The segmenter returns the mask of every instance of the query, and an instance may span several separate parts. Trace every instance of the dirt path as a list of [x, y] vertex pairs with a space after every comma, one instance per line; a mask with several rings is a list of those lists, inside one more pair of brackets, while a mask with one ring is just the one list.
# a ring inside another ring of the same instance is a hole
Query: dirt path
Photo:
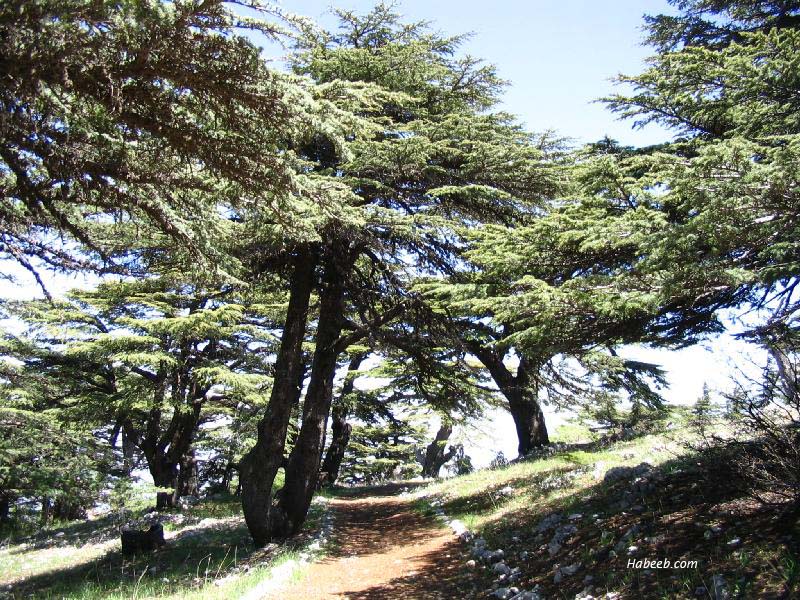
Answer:
[[413, 510], [410, 500], [388, 494], [396, 493], [398, 488], [382, 488], [348, 498], [339, 498], [330, 502], [334, 517], [334, 542], [336, 546], [326, 558], [309, 566], [302, 581], [284, 587], [266, 596], [263, 600], [318, 599], [340, 599], [357, 600], [470, 598], [473, 585], [464, 566], [464, 558], [458, 542], [451, 532]]

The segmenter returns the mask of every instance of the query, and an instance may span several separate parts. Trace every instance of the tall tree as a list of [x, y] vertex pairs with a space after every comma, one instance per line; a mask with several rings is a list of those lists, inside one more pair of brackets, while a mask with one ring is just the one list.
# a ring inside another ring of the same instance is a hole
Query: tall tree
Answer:
[[[340, 33], [310, 33], [294, 56], [293, 68], [324, 88], [350, 81], [354, 90], [385, 90], [379, 101], [363, 102], [355, 111], [374, 125], [368, 135], [352, 135], [349, 157], [321, 136], [297, 150], [307, 158], [316, 177], [348, 188], [350, 193], [319, 230], [324, 241], [313, 243], [319, 255], [319, 274], [311, 286], [319, 289], [320, 313], [316, 325], [315, 349], [298, 441], [287, 460], [285, 485], [275, 506], [268, 497], [281, 457], [276, 454], [264, 470], [266, 441], [245, 462], [260, 467], [248, 469], [244, 487], [254, 491], [244, 503], [248, 522], [257, 544], [296, 531], [304, 520], [317, 480], [324, 426], [328, 416], [337, 357], [351, 344], [368, 335], [370, 330], [398, 316], [409, 300], [407, 285], [409, 271], [448, 272], [458, 268], [459, 229], [480, 220], [511, 220], [521, 206], [533, 205], [554, 186], [544, 159], [546, 147], [519, 128], [508, 115], [484, 112], [495, 104], [502, 83], [491, 68], [470, 57], [455, 58], [462, 37], [446, 38], [429, 32], [423, 24], [403, 24], [390, 7], [381, 4], [365, 16], [340, 10]], [[286, 410], [275, 408], [277, 426], [262, 438], [283, 439], [285, 415], [297, 396], [286, 398]], [[342, 106], [354, 104], [352, 96], [341, 96]], [[347, 314], [359, 315], [359, 323], [347, 323]], [[283, 451], [281, 441], [270, 452]]]

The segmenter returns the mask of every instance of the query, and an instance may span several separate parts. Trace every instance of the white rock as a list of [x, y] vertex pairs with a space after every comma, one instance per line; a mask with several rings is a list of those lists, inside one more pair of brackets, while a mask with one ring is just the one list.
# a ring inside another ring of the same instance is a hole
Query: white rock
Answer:
[[498, 549], [493, 552], [491, 552], [488, 558], [491, 563], [495, 562], [502, 561], [505, 556], [503, 549]]
[[460, 520], [454, 519], [449, 522], [448, 524], [451, 529], [456, 535], [460, 535], [465, 532], [468, 531], [466, 526]]
[[579, 513], [576, 513], [569, 515], [568, 520], [572, 521], [576, 521], [582, 519], [583, 515]]

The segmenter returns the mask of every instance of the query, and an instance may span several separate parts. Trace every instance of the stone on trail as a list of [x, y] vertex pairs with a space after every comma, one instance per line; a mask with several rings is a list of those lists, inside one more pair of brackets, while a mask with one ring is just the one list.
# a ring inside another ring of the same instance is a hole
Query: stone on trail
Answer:
[[489, 554], [488, 557], [489, 562], [492, 563], [498, 562], [503, 560], [505, 556], [503, 549], [498, 549]]
[[574, 564], [562, 567], [556, 567], [553, 581], [557, 584], [561, 582], [565, 577], [569, 577], [574, 575], [579, 571], [581, 567], [581, 563], [574, 563]]
[[511, 600], [542, 600], [540, 594], [534, 591], [521, 591], [520, 593], [512, 597]]
[[541, 520], [535, 529], [536, 533], [543, 533], [559, 524], [563, 519], [563, 515], [556, 513], [552, 513]]
[[511, 573], [511, 569], [503, 562], [496, 562], [493, 567], [493, 572], [503, 575], [508, 575]]

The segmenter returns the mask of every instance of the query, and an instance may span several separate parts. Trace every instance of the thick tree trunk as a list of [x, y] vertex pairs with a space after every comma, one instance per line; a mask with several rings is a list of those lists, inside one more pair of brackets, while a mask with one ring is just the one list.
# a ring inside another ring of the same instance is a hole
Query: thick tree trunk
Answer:
[[538, 400], [538, 384], [535, 379], [536, 367], [530, 363], [526, 357], [522, 356], [518, 367], [514, 388], [506, 394], [509, 400], [509, 406], [515, 425], [518, 437], [518, 451], [520, 456], [525, 456], [534, 449], [549, 444], [549, 438], [543, 413]]
[[338, 478], [341, 466], [349, 441], [353, 426], [347, 422], [349, 411], [346, 402], [346, 397], [353, 391], [355, 378], [353, 372], [358, 370], [366, 354], [357, 354], [352, 357], [348, 367], [348, 371], [337, 401], [332, 409], [331, 441], [322, 464], [321, 471], [326, 485], [334, 485]]
[[305, 335], [310, 297], [314, 286], [314, 274], [316, 263], [316, 254], [311, 252], [298, 252], [294, 257], [292, 279], [286, 320], [276, 361], [274, 382], [265, 416], [259, 423], [256, 444], [243, 458], [240, 464], [240, 480], [243, 512], [250, 533], [257, 546], [262, 546], [272, 540], [274, 528], [272, 524], [272, 489], [275, 477], [283, 462], [287, 430], [292, 409], [298, 401], [301, 390], [298, 383], [303, 369], [302, 344]]
[[503, 362], [503, 357], [494, 351], [475, 344], [469, 350], [478, 357], [490, 373], [498, 388], [508, 401], [509, 411], [514, 421], [518, 439], [518, 454], [523, 457], [534, 449], [549, 444], [549, 438], [543, 413], [538, 400], [538, 386], [535, 376], [536, 367], [525, 356], [521, 356], [516, 376], [511, 373]]
[[149, 469], [154, 482], [155, 486], [159, 488], [167, 488], [168, 491], [158, 491], [156, 498], [156, 509], [160, 511], [170, 509], [176, 506], [179, 495], [179, 487], [178, 476], [179, 470], [178, 463], [174, 462], [169, 462], [163, 457], [156, 457], [148, 460]]
[[296, 443], [290, 455], [286, 469], [285, 483], [281, 492], [273, 523], [272, 536], [284, 538], [297, 532], [305, 520], [317, 484], [326, 422], [332, 400], [333, 383], [340, 351], [337, 343], [341, 333], [344, 314], [344, 294], [346, 273], [352, 265], [351, 253], [332, 248], [325, 261], [325, 269], [320, 296], [320, 308], [310, 382], [303, 405], [303, 421]]
[[169, 426], [164, 434], [155, 439], [153, 435], [147, 436], [141, 447], [155, 485], [160, 488], [166, 488], [170, 491], [158, 491], [156, 499], [156, 510], [164, 510], [176, 507], [179, 499], [187, 488], [183, 480], [182, 466], [186, 460], [186, 469], [187, 484], [190, 485], [192, 456], [191, 445], [200, 419], [202, 396], [197, 392], [200, 397], [194, 397], [190, 412], [174, 412]]
[[437, 432], [433, 441], [427, 446], [422, 467], [422, 476], [432, 478], [438, 477], [441, 467], [449, 460], [453, 457], [455, 451], [445, 452], [445, 448], [453, 429], [451, 424], [443, 423]]
[[179, 474], [179, 497], [191, 496], [196, 497], [199, 495], [198, 482], [198, 466], [195, 457], [194, 450], [190, 449], [181, 459]]

